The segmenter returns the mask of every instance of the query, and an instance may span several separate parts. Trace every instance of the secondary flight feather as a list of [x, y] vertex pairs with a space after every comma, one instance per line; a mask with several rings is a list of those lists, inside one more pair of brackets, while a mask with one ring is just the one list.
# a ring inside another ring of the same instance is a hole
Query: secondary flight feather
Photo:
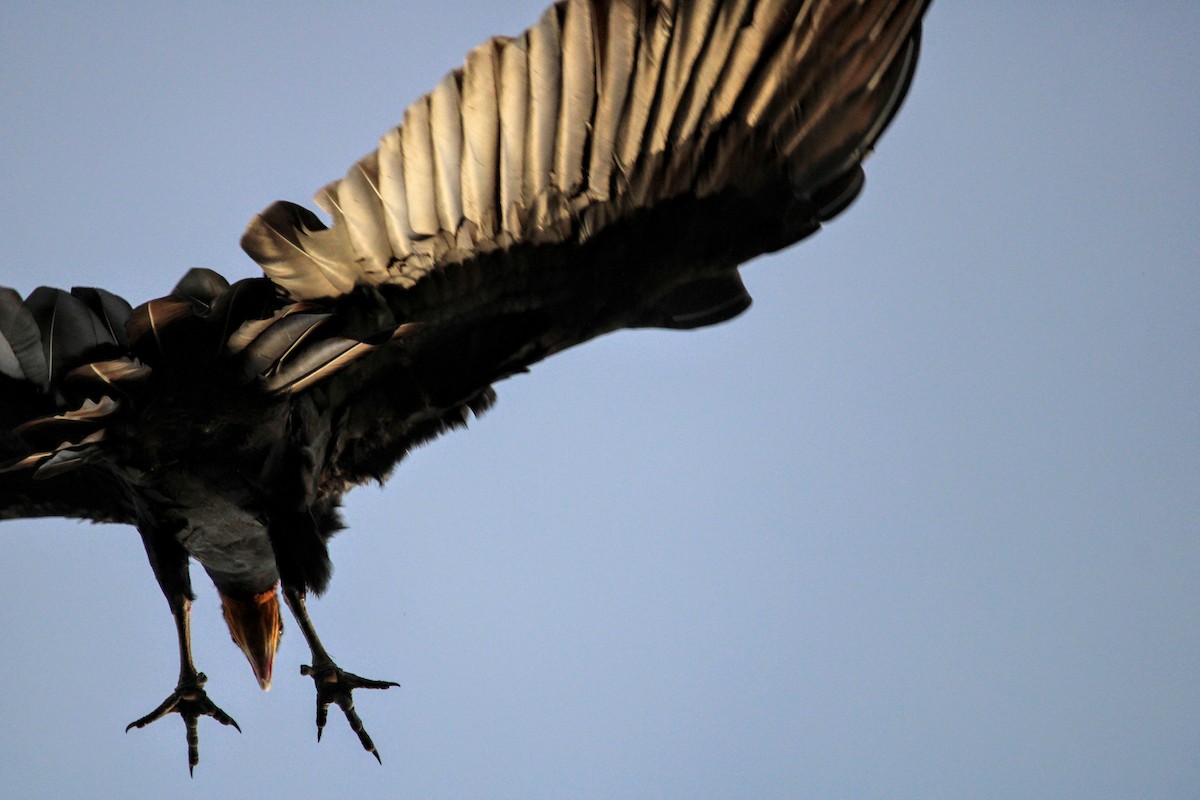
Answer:
[[803, 239], [845, 208], [863, 188], [862, 163], [898, 109], [914, 74], [924, 0], [562, 0], [521, 36], [492, 38], [408, 109], [375, 149], [315, 196], [331, 225], [300, 205], [279, 201], [251, 220], [241, 244], [264, 274], [231, 282], [209, 270], [191, 270], [169, 294], [134, 307], [100, 288], [0, 293], [0, 518], [59, 516], [135, 525], [175, 620], [181, 663], [178, 684], [161, 704], [129, 727], [141, 727], [174, 712], [186, 721], [190, 769], [198, 763], [198, 717], [237, 724], [207, 696], [191, 650], [189, 561], [197, 560], [220, 592], [227, 625], [263, 688], [269, 686], [281, 626], [280, 593], [311, 649], [320, 736], [330, 704], [340, 706], [365, 749], [379, 757], [353, 706], [352, 690], [395, 685], [347, 673], [329, 657], [306, 610], [307, 593], [325, 591], [332, 571], [325, 542], [339, 529], [340, 498], [355, 485], [385, 478], [410, 449], [483, 412], [494, 400], [492, 385], [546, 357], [607, 332], [630, 327], [693, 328], [728, 320], [751, 304], [737, 270], [744, 261]]

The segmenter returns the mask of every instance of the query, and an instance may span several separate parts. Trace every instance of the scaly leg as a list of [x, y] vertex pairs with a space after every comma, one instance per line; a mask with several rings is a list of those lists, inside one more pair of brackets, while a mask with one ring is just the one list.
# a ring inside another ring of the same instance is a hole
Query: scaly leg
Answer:
[[352, 729], [357, 735], [364, 749], [373, 755], [381, 764], [381, 758], [354, 707], [351, 693], [355, 689], [386, 689], [400, 684], [394, 682], [366, 679], [340, 669], [325, 649], [318, 636], [306, 610], [304, 591], [285, 586], [284, 597], [311, 650], [313, 664], [301, 666], [301, 674], [313, 677], [317, 693], [317, 737], [319, 742], [327, 720], [329, 706], [335, 702], [342, 710]]
[[129, 724], [126, 729], [141, 728], [172, 713], [179, 713], [185, 722], [190, 775], [198, 763], [198, 719], [202, 716], [209, 716], [224, 725], [232, 726], [240, 732], [237, 722], [209, 699], [203, 688], [207, 680], [206, 676], [197, 670], [193, 661], [190, 631], [191, 590], [187, 554], [175, 539], [171, 528], [147, 523], [139, 526], [152, 568], [169, 605], [175, 622], [180, 658], [180, 674], [175, 690], [153, 711]]
[[128, 725], [126, 729], [141, 728], [171, 713], [179, 713], [185, 722], [188, 747], [189, 774], [193, 774], [194, 768], [198, 763], [198, 720], [200, 716], [210, 716], [223, 725], [232, 726], [240, 732], [237, 722], [209, 699], [203, 688], [207, 680], [206, 676], [196, 670], [192, 656], [190, 640], [190, 613], [191, 601], [180, 594], [170, 602], [175, 620], [180, 650], [180, 673], [176, 688], [155, 710]]

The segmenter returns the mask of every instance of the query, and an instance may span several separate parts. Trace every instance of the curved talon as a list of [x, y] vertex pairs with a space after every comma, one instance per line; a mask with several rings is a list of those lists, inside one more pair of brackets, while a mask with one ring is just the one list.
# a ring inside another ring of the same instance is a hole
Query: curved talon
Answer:
[[181, 680], [172, 693], [156, 708], [148, 714], [130, 723], [126, 728], [126, 732], [134, 728], [142, 728], [172, 713], [179, 713], [185, 723], [190, 775], [194, 773], [194, 768], [198, 763], [198, 719], [202, 716], [209, 716], [223, 725], [234, 727], [240, 733], [241, 729], [235, 720], [209, 699], [203, 687], [208, 679], [202, 672], [190, 680]]
[[354, 707], [352, 693], [353, 689], [384, 689], [401, 685], [395, 682], [368, 679], [345, 671], [332, 663], [319, 667], [301, 665], [301, 674], [312, 677], [317, 691], [317, 709], [316, 714], [317, 738], [319, 742], [328, 717], [328, 708], [335, 702], [345, 715], [352, 730], [356, 733], [363, 748], [374, 756], [381, 765], [380, 755]]

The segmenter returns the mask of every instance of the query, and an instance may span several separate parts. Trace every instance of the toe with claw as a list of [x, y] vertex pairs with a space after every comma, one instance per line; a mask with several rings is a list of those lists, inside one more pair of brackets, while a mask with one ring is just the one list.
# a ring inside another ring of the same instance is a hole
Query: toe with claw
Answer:
[[178, 713], [185, 721], [188, 746], [189, 774], [193, 773], [199, 760], [198, 751], [198, 719], [202, 716], [209, 716], [224, 725], [231, 726], [242, 732], [236, 721], [209, 699], [203, 688], [208, 678], [202, 673], [198, 673], [193, 677], [181, 679], [175, 689], [155, 710], [128, 725], [126, 732], [134, 728], [142, 728], [172, 713]]
[[317, 737], [319, 742], [326, 722], [330, 705], [336, 703], [344, 713], [352, 729], [357, 735], [364, 749], [373, 755], [381, 764], [381, 758], [371, 738], [366, 731], [360, 718], [354, 707], [352, 693], [353, 689], [385, 689], [400, 685], [396, 682], [367, 679], [345, 671], [331, 661], [322, 664], [301, 666], [301, 674], [312, 677], [317, 691], [317, 711], [316, 715]]

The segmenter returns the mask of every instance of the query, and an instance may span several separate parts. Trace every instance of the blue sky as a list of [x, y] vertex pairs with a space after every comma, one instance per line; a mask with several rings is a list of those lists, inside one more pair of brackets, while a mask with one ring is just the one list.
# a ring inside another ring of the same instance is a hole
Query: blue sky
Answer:
[[[733, 323], [690, 334], [645, 331], [608, 336], [498, 386], [501, 403], [481, 421], [416, 453], [385, 488], [360, 488], [346, 503], [351, 529], [334, 540], [335, 582], [311, 611], [327, 645], [346, 669], [404, 684], [357, 700], [385, 762], [376, 766], [338, 718], [315, 744], [312, 684], [296, 670], [309, 656], [289, 624], [269, 694], [260, 693], [200, 573], [194, 620], [197, 658], [215, 700], [240, 721], [244, 734], [201, 723], [201, 765], [188, 781], [182, 725], [173, 719], [125, 736], [121, 730], [173, 688], [177, 666], [170, 618], [133, 529], [58, 521], [3, 523], [0, 580], [0, 780], [7, 796], [297, 797], [350, 789], [359, 797], [1188, 798], [1200, 795], [1200, 269], [1199, 5], [1191, 3], [938, 3], [928, 15], [922, 63], [909, 101], [869, 163], [865, 196], [816, 238], [743, 270], [755, 307]], [[11, 1], [0, 10], [1, 185], [0, 284], [103, 285], [137, 302], [166, 292], [189, 266], [210, 266], [235, 279], [256, 271], [236, 245], [247, 219], [276, 198], [302, 202], [361, 155], [470, 48], [492, 33], [515, 33], [537, 18], [542, 2], [459, 2], [449, 11], [435, 3], [360, 4], [345, 12], [318, 3], [209, 4], [201, 9], [130, 3], [85, 8]]]

